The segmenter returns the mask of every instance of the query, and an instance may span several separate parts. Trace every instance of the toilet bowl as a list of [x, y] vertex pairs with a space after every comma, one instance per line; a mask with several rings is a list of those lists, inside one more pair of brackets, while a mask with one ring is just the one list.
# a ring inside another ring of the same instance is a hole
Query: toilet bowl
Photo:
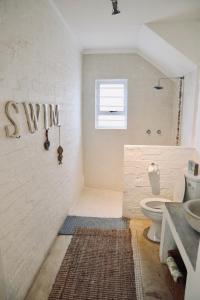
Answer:
[[143, 213], [147, 218], [152, 220], [152, 222], [153, 222], [148, 231], [147, 235], [148, 239], [149, 239], [155, 242], [160, 242], [161, 231], [161, 227], [163, 211], [164, 204], [167, 202], [171, 202], [171, 200], [162, 198], [146, 198], [142, 200], [141, 199], [140, 206]]
[[[161, 228], [163, 212], [163, 206], [164, 208], [166, 202], [171, 202], [172, 200], [163, 198], [146, 198], [142, 200], [141, 199], [140, 204], [141, 210], [146, 217], [152, 220], [152, 224], [149, 229], [147, 235], [148, 239], [155, 242], [160, 242], [161, 232]], [[178, 202], [183, 202], [183, 200], [185, 192], [185, 178], [184, 174], [182, 174], [177, 178], [174, 189], [173, 200], [173, 201]]]

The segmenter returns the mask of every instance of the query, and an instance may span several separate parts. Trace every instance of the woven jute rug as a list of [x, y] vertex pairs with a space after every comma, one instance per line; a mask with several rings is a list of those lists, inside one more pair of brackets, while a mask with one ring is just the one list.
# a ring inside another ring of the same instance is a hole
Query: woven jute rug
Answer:
[[62, 263], [51, 292], [49, 296], [49, 300], [58, 300], [56, 299], [66, 300], [137, 300], [134, 268], [133, 255], [131, 243], [131, 233], [129, 229], [121, 230], [105, 230], [81, 228], [76, 230]]

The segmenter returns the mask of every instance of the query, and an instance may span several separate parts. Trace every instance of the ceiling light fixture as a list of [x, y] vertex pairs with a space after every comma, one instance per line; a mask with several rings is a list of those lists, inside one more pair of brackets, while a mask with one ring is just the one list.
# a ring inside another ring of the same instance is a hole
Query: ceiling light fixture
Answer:
[[113, 8], [112, 15], [115, 15], [120, 14], [120, 10], [118, 8], [118, 1], [116, 0], [111, 0]]

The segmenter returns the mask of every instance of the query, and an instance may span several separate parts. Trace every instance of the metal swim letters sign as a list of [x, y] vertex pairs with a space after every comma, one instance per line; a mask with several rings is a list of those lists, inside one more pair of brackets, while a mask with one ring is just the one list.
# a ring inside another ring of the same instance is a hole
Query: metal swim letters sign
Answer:
[[[39, 125], [39, 121], [41, 114], [43, 114], [44, 128], [46, 130], [53, 126], [60, 126], [60, 105], [58, 104], [40, 104], [36, 103], [36, 104], [22, 102], [21, 104], [23, 108], [25, 115], [28, 128], [29, 132], [33, 134], [37, 131], [38, 131]], [[19, 106], [20, 104], [14, 101], [8, 101], [5, 105], [5, 114], [10, 123], [10, 124], [5, 126], [5, 132], [7, 137], [16, 138], [20, 137], [20, 128], [18, 122], [16, 118], [16, 114], [19, 114]]]

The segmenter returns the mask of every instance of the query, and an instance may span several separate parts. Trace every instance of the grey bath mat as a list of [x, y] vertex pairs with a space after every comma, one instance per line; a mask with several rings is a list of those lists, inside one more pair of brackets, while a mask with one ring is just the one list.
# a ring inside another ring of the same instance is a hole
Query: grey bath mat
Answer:
[[76, 229], [79, 228], [104, 229], [102, 230], [111, 229], [127, 229], [129, 226], [129, 219], [125, 218], [101, 218], [87, 217], [71, 216], [67, 216], [61, 228], [58, 233], [58, 235], [72, 235], [74, 234]]

